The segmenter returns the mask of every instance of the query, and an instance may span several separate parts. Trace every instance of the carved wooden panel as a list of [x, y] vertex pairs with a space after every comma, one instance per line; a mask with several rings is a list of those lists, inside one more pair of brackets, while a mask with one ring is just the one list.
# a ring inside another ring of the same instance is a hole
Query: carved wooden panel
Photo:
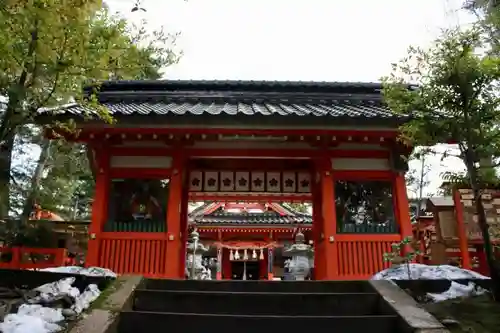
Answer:
[[234, 185], [234, 172], [228, 171], [224, 171], [220, 173], [220, 191], [226, 192], [230, 191], [234, 191], [235, 186]]
[[252, 182], [251, 187], [251, 191], [258, 192], [264, 192], [266, 187], [265, 186], [265, 173], [263, 172], [251, 172], [251, 180]]
[[210, 172], [205, 172], [204, 177], [204, 186], [203, 190], [206, 191], [218, 191], [219, 189], [219, 176], [218, 172], [208, 171]]
[[189, 184], [189, 190], [192, 191], [201, 191], [203, 188], [203, 173], [200, 171], [193, 171], [190, 173]]
[[248, 172], [236, 172], [235, 175], [235, 190], [238, 192], [248, 192], [250, 189], [250, 173]]
[[297, 176], [295, 172], [284, 172], [283, 175], [282, 183], [283, 187], [283, 192], [288, 193], [295, 193], [297, 190]]
[[311, 177], [310, 173], [304, 172], [302, 172], [298, 174], [298, 192], [303, 193], [307, 193], [311, 191]]
[[266, 188], [268, 192], [277, 192], [277, 193], [281, 192], [281, 173], [279, 172], [267, 172], [266, 175]]

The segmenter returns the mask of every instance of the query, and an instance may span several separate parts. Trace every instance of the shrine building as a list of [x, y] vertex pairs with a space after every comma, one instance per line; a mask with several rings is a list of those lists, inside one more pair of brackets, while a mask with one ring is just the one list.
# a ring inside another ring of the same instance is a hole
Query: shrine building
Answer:
[[[412, 151], [397, 140], [399, 126], [408, 120], [407, 116], [392, 113], [382, 101], [379, 83], [218, 81], [111, 81], [86, 89], [87, 94], [93, 94], [113, 115], [115, 122], [107, 123], [86, 116], [97, 111], [75, 104], [54, 110], [43, 110], [37, 120], [40, 124], [73, 119], [79, 129], [69, 133], [53, 128], [68, 139], [86, 144], [95, 178], [95, 197], [93, 203], [86, 265], [106, 267], [120, 274], [127, 273], [166, 278], [184, 278], [188, 227], [194, 221], [204, 240], [210, 240], [223, 256], [246, 255], [264, 257], [257, 274], [262, 278], [272, 278], [274, 267], [269, 267], [269, 249], [278, 249], [285, 240], [292, 240], [294, 231], [278, 231], [304, 228], [307, 239], [314, 248], [314, 280], [367, 279], [390, 264], [383, 261], [384, 253], [391, 251], [391, 245], [412, 233], [404, 175], [407, 169], [405, 158]], [[262, 214], [297, 214], [280, 212], [283, 202], [299, 202], [312, 204], [311, 223], [285, 225], [247, 226], [239, 231], [235, 225], [219, 226], [212, 236], [207, 220], [211, 208], [203, 212], [207, 218], [188, 214], [189, 202], [208, 202], [212, 205], [241, 203], [261, 205]], [[218, 275], [235, 275], [236, 268], [222, 268]]]
[[309, 243], [313, 245], [312, 234], [312, 215], [305, 212], [298, 212], [289, 205], [282, 203], [263, 203], [207, 202], [190, 213], [188, 223], [189, 229], [196, 229], [203, 244], [210, 246], [210, 250], [206, 255], [206, 259], [216, 259], [216, 265], [212, 266], [213, 279], [229, 279], [248, 280], [265, 279], [269, 280], [278, 279], [286, 279], [286, 257], [282, 250], [292, 243], [296, 232], [300, 231], [309, 239]]

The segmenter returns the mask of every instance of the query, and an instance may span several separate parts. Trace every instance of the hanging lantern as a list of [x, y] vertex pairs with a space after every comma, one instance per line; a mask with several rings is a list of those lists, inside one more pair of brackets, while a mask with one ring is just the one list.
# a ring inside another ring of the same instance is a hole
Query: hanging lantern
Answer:
[[235, 260], [239, 260], [240, 256], [239, 255], [239, 251], [237, 250], [235, 250], [234, 257]]
[[247, 261], [249, 258], [248, 257], [248, 253], [246, 248], [244, 251], [243, 260]]
[[257, 259], [257, 254], [255, 249], [253, 249], [252, 254], [252, 259]]
[[234, 256], [232, 248], [230, 251], [230, 261], [233, 261], [234, 260]]
[[263, 250], [264, 249], [260, 248], [260, 252], [259, 257], [260, 260], [264, 260]]

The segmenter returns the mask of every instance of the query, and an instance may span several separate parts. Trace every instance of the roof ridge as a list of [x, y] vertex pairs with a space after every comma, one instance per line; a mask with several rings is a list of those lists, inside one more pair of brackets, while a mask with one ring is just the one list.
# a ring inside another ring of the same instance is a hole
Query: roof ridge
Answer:
[[356, 94], [363, 93], [369, 93], [380, 94], [382, 87], [382, 83], [366, 82], [353, 82], [299, 81], [250, 81], [198, 80], [141, 80], [139, 81], [104, 81], [84, 88], [85, 93], [89, 93], [93, 92], [99, 94], [114, 92], [135, 91], [149, 92], [158, 91], [201, 91], [205, 92], [210, 91], [252, 91], [259, 92], [263, 91], [286, 92], [302, 92], [306, 93], [317, 92], [351, 92]]

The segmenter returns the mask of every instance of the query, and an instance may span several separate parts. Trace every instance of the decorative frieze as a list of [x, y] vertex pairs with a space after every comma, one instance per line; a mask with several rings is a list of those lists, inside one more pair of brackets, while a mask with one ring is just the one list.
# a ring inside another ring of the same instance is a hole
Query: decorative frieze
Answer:
[[237, 192], [254, 192], [276, 194], [284, 193], [289, 194], [307, 194], [311, 192], [311, 175], [309, 172], [277, 171], [271, 171], [267, 172], [259, 171], [207, 171], [195, 170], [190, 173], [189, 180], [190, 192], [222, 192], [226, 193]]

